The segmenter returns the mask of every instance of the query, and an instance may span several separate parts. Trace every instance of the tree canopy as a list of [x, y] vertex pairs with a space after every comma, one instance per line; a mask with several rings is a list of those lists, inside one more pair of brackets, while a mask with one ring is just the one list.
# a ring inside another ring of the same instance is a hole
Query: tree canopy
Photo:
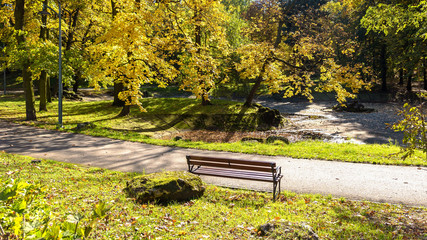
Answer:
[[[49, 92], [48, 77], [56, 77], [58, 73], [57, 57], [58, 53], [58, 19], [56, 15], [60, 3], [62, 8], [63, 79], [63, 84], [76, 90], [85, 80], [93, 87], [106, 87], [114, 85], [117, 99], [125, 106], [136, 105], [143, 109], [139, 101], [143, 95], [141, 89], [144, 84], [155, 84], [163, 88], [171, 84], [178, 85], [181, 90], [189, 91], [207, 105], [213, 90], [236, 82], [245, 82], [251, 89], [246, 98], [246, 106], [250, 105], [260, 89], [265, 89], [270, 93], [281, 93], [285, 98], [300, 94], [311, 100], [313, 91], [335, 92], [337, 100], [342, 103], [356, 95], [359, 90], [375, 85], [377, 79], [382, 79], [383, 90], [387, 90], [387, 79], [392, 79], [395, 72], [404, 71], [409, 79], [426, 69], [427, 13], [427, 1], [384, 1], [374, 5], [369, 1], [340, 0], [331, 2], [320, 0], [268, 0], [258, 1], [236, 0], [129, 1], [117, 0], [92, 0], [88, 1], [62, 0], [13, 1], [3, 0], [0, 6], [0, 41], [6, 44], [5, 53], [8, 68], [21, 70], [26, 96], [28, 120], [35, 119], [33, 79], [38, 81], [40, 92], [40, 110], [46, 110], [46, 96]], [[47, 3], [51, 15], [46, 17], [39, 14]]]

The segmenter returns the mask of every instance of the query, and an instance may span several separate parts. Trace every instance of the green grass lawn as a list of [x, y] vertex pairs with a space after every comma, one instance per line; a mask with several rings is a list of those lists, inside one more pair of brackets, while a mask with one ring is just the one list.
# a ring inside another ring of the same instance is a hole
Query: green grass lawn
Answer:
[[[125, 173], [47, 160], [43, 160], [39, 163], [31, 163], [32, 158], [0, 152], [0, 192], [8, 186], [4, 184], [12, 178], [16, 183], [20, 180], [37, 185], [42, 189], [33, 203], [25, 206], [13, 203], [14, 208], [19, 208], [25, 215], [27, 230], [31, 230], [31, 226], [37, 226], [37, 220], [49, 216], [48, 229], [56, 228], [64, 236], [73, 236], [68, 229], [72, 232], [77, 221], [80, 227], [94, 226], [94, 230], [90, 233], [89, 239], [241, 239], [261, 238], [257, 227], [268, 222], [280, 226], [269, 237], [276, 239], [273, 234], [295, 238], [315, 233], [322, 239], [423, 239], [427, 237], [427, 209], [362, 201], [352, 201], [342, 198], [317, 195], [301, 195], [285, 191], [276, 202], [271, 202], [271, 193], [265, 193], [208, 186], [203, 198], [187, 202], [162, 205], [151, 203], [135, 203], [132, 198], [127, 198], [123, 192], [126, 182], [138, 174], [132, 173]], [[7, 212], [8, 206], [0, 193], [0, 222], [4, 231], [24, 221], [17, 212]], [[91, 222], [89, 217], [94, 215], [93, 208], [102, 201], [108, 208], [113, 207], [101, 218]], [[15, 233], [21, 234], [19, 227]]]
[[[255, 113], [256, 108], [242, 108], [242, 104], [229, 101], [213, 100], [214, 105], [202, 107], [199, 100], [178, 98], [149, 98], [143, 100], [142, 104], [148, 112], [140, 112], [137, 108], [133, 108], [130, 115], [126, 117], [117, 117], [120, 108], [110, 106], [112, 101], [81, 102], [64, 101], [63, 110], [64, 128], [60, 130], [73, 132], [78, 123], [89, 122], [95, 123], [95, 127], [82, 130], [77, 132], [85, 134], [146, 143], [160, 145], [221, 151], [225, 151], [299, 158], [318, 159], [379, 164], [427, 166], [425, 155], [420, 151], [416, 151], [414, 156], [403, 161], [397, 153], [401, 150], [398, 146], [387, 144], [370, 144], [362, 145], [346, 143], [342, 144], [330, 143], [319, 141], [308, 141], [293, 143], [288, 145], [278, 142], [271, 144], [238, 142], [232, 143], [212, 143], [165, 140], [153, 138], [154, 134], [164, 131], [174, 131], [191, 128], [191, 122], [179, 117], [183, 114], [191, 115], [216, 114], [236, 114], [240, 113], [249, 114]], [[0, 118], [48, 129], [55, 129], [57, 121], [57, 102], [48, 105], [49, 112], [38, 112], [38, 121], [32, 122], [23, 122], [25, 115], [25, 104], [20, 96], [0, 96]]]

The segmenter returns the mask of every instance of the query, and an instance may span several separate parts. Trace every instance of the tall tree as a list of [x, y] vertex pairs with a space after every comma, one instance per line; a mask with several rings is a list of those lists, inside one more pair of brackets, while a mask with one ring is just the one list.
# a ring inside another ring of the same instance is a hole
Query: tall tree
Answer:
[[[346, 98], [355, 96], [346, 89], [349, 88], [355, 92], [365, 85], [357, 71], [361, 66], [341, 65], [336, 62], [336, 55], [334, 49], [334, 44], [338, 44], [334, 38], [335, 26], [319, 8], [321, 2], [313, 1], [308, 2], [299, 0], [287, 1], [254, 1], [248, 11], [251, 23], [249, 35], [253, 42], [240, 48], [241, 62], [236, 65], [241, 72], [241, 76], [248, 79], [255, 79], [255, 83], [246, 99], [245, 106], [251, 106], [256, 93], [263, 83], [268, 89], [270, 93], [284, 91], [284, 98], [299, 94], [312, 98], [311, 91], [315, 88], [320, 91], [336, 91], [338, 102], [344, 102]], [[353, 50], [349, 47], [342, 50], [347, 54], [351, 54]]]
[[[119, 97], [120, 92], [122, 92], [124, 88], [123, 83], [119, 81], [118, 80], [114, 81], [113, 94], [114, 99], [112, 105], [115, 106], [122, 107], [125, 105], [125, 101], [121, 100]], [[113, 22], [118, 12], [117, 10], [117, 6], [115, 2], [115, 0], [111, 0], [111, 14]]]
[[405, 1], [397, 0], [384, 4], [379, 4], [375, 6], [370, 6], [361, 22], [367, 30], [384, 34], [391, 47], [392, 55], [390, 60], [397, 63], [400, 68], [406, 69], [408, 78], [407, 87], [407, 91], [412, 91], [412, 77], [416, 68], [421, 69], [423, 59], [427, 56], [427, 3], [424, 1]]
[[[48, 84], [48, 76], [47, 72], [44, 68], [40, 73], [39, 82], [39, 93], [40, 97], [39, 102], [39, 111], [47, 111], [48, 93], [50, 84]], [[48, 38], [49, 31], [47, 27], [47, 16], [43, 14], [42, 19], [42, 25], [40, 29], [40, 38], [43, 44]], [[48, 0], [44, 0], [43, 5], [47, 7], [48, 1]]]
[[167, 4], [167, 13], [172, 15], [176, 22], [170, 22], [173, 33], [172, 37], [179, 39], [178, 60], [179, 70], [180, 88], [192, 92], [197, 98], [202, 99], [202, 105], [206, 105], [210, 104], [209, 97], [210, 93], [217, 85], [226, 80], [226, 75], [221, 74], [221, 65], [223, 61], [229, 53], [229, 46], [226, 37], [226, 30], [225, 26], [229, 16], [224, 7], [219, 0], [186, 0], [171, 4]]
[[[33, 82], [30, 69], [30, 59], [23, 59], [22, 64], [22, 70], [23, 86], [25, 95], [26, 109], [26, 120], [36, 120], [35, 99], [34, 95]], [[26, 38], [25, 35], [25, 0], [17, 0], [15, 3], [14, 17], [15, 21], [15, 25], [14, 27], [16, 31], [15, 36], [18, 47], [21, 51], [25, 49]]]
[[118, 94], [118, 98], [126, 103], [122, 111], [122, 115], [128, 113], [129, 105], [136, 105], [143, 109], [139, 100], [143, 97], [139, 87], [146, 83], [156, 83], [161, 86], [166, 86], [168, 81], [170, 81], [176, 76], [177, 72], [168, 59], [170, 59], [171, 49], [175, 49], [178, 44], [177, 40], [170, 37], [167, 30], [170, 26], [166, 24], [172, 20], [165, 15], [165, 10], [162, 3], [152, 3], [135, 1], [131, 2], [126, 1], [114, 2], [120, 10], [115, 17], [105, 34], [100, 37], [96, 46], [92, 48], [93, 53], [98, 59], [97, 67], [94, 68], [96, 77], [93, 78], [93, 84], [98, 85], [108, 85], [113, 83], [118, 83], [123, 85], [123, 90]]

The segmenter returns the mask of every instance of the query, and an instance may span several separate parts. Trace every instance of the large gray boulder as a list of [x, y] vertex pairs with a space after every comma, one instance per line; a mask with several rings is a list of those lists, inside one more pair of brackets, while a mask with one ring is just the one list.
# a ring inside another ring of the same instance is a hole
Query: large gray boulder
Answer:
[[137, 199], [135, 200], [142, 203], [151, 202], [165, 203], [174, 202], [187, 201], [192, 199], [201, 197], [206, 189], [200, 177], [190, 173], [182, 171], [170, 172], [172, 171], [165, 171], [136, 177], [127, 182], [127, 186], [124, 190], [128, 195], [128, 196]]

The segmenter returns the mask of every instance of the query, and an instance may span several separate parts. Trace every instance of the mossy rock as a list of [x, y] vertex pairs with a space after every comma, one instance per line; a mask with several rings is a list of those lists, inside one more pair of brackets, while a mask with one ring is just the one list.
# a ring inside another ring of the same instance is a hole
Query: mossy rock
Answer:
[[342, 111], [349, 112], [361, 112], [370, 113], [376, 111], [373, 109], [369, 108], [365, 108], [365, 106], [357, 101], [352, 101], [344, 105], [342, 105], [338, 104], [332, 107], [333, 110], [339, 112], [344, 112]]
[[257, 114], [258, 114], [259, 121], [257, 130], [268, 130], [274, 127], [276, 128], [284, 125], [285, 120], [284, 118], [277, 109], [273, 109], [256, 104], [257, 105], [253, 105], [258, 108]]
[[289, 144], [290, 142], [288, 138], [281, 136], [276, 136], [272, 135], [274, 136], [270, 136], [266, 139], [266, 143], [274, 143], [276, 141], [280, 141], [286, 144]]
[[315, 233], [311, 226], [303, 222], [297, 223], [285, 221], [283, 222], [277, 222], [273, 221], [262, 225], [257, 228], [258, 234], [265, 236], [269, 239], [290, 239], [313, 240], [318, 240], [319, 236]]
[[127, 182], [127, 186], [124, 190], [128, 196], [136, 199], [136, 201], [141, 203], [154, 202], [165, 204], [172, 202], [177, 202], [186, 201], [201, 197], [206, 189], [200, 177], [190, 173], [182, 171], [165, 171], [136, 177]]

